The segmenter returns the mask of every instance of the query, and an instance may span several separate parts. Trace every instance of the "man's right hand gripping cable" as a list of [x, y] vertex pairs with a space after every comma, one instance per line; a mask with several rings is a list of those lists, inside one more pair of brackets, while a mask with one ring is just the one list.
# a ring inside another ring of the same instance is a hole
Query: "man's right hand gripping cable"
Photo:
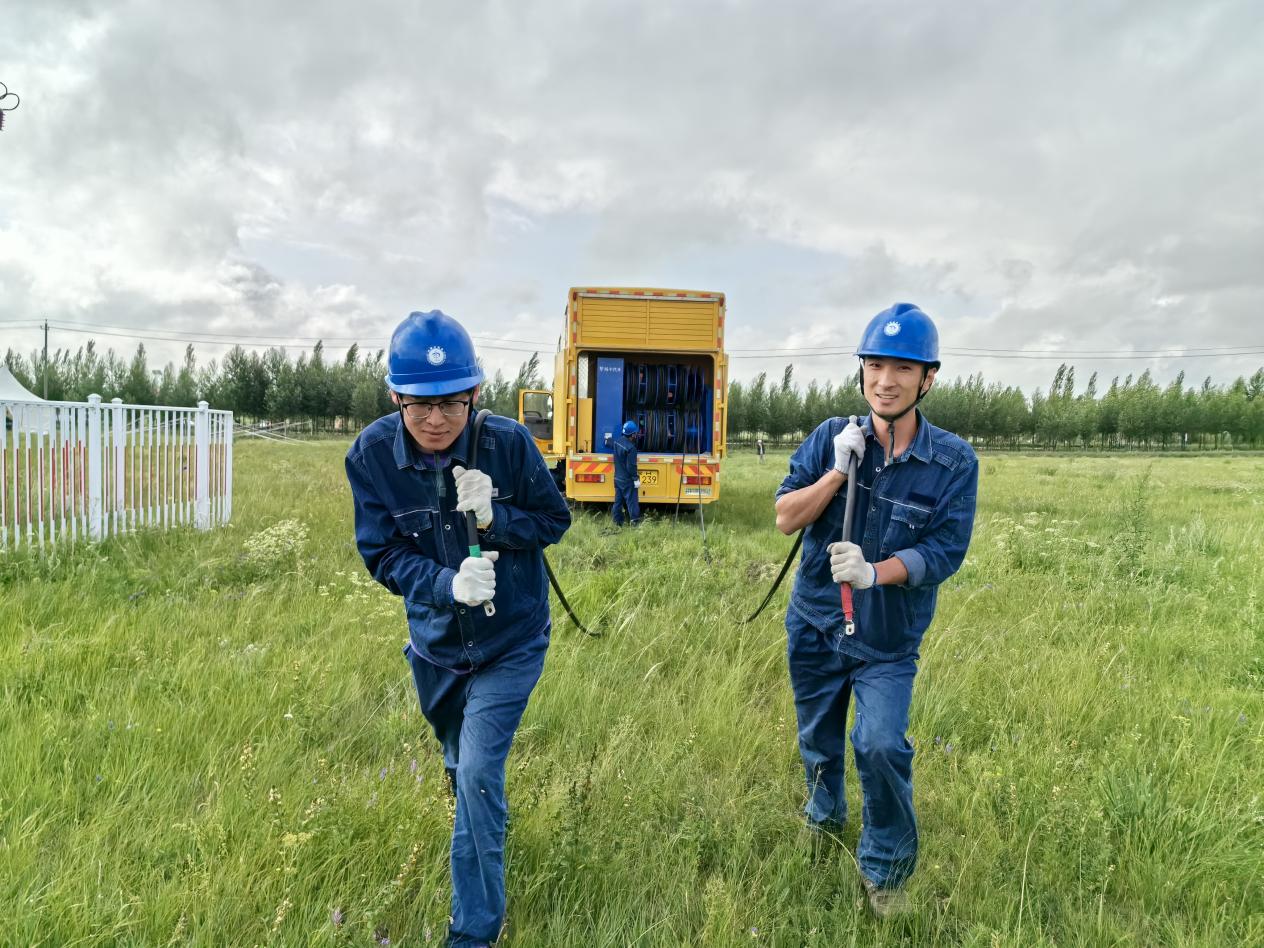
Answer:
[[499, 551], [483, 551], [480, 557], [467, 557], [461, 563], [458, 573], [453, 579], [452, 592], [455, 600], [469, 606], [475, 606], [492, 600], [495, 593], [496, 579], [493, 565], [499, 556]]

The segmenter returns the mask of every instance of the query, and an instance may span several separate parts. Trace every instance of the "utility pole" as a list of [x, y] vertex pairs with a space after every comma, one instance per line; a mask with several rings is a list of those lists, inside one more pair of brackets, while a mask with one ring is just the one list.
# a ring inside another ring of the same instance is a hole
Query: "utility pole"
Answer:
[[43, 398], [47, 401], [48, 395], [48, 335], [49, 325], [46, 318], [43, 326], [44, 332], [43, 359]]

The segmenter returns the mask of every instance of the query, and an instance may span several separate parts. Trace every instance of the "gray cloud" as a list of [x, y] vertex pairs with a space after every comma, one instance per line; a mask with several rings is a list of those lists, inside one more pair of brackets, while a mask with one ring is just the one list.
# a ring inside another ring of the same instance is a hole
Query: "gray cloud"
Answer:
[[[47, 315], [102, 324], [341, 336], [363, 333], [374, 347], [409, 308], [440, 306], [469, 319], [476, 331], [551, 341], [566, 286], [587, 282], [646, 282], [726, 290], [736, 344], [775, 347], [853, 337], [866, 316], [896, 299], [915, 299], [941, 319], [945, 344], [1013, 348], [1150, 349], [1171, 345], [1264, 344], [1255, 319], [1264, 304], [1264, 221], [1261, 22], [1251, 2], [984, 3], [971, 6], [727, 2], [647, 8], [636, 3], [367, 4], [134, 3], [25, 3], [0, 37], [3, 80], [24, 96], [0, 138], [0, 321]], [[962, 360], [962, 369], [1030, 386], [1055, 363]], [[1198, 361], [1193, 373], [1230, 377], [1264, 362], [1259, 356]], [[785, 358], [742, 362], [743, 368], [774, 368]], [[806, 360], [798, 375], [823, 374]], [[1170, 374], [1187, 363], [1154, 364]]]

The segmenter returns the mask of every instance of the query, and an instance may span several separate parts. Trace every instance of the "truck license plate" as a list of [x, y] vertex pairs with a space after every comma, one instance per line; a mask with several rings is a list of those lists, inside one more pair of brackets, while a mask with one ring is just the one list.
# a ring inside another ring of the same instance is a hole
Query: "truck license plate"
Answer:
[[644, 470], [638, 469], [638, 475], [641, 481], [642, 485], [646, 487], [657, 486], [658, 480], [658, 470]]

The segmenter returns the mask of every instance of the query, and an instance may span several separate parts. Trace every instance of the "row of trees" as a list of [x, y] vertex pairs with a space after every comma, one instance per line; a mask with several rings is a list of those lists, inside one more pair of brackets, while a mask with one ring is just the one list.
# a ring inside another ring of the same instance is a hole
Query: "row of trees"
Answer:
[[[1222, 387], [1207, 378], [1199, 387], [1187, 387], [1183, 373], [1162, 387], [1147, 372], [1114, 380], [1102, 394], [1096, 374], [1077, 392], [1074, 366], [1059, 366], [1048, 389], [1025, 395], [1020, 388], [985, 382], [981, 374], [938, 382], [922, 404], [924, 413], [936, 424], [984, 446], [1251, 446], [1264, 445], [1264, 368]], [[282, 348], [251, 352], [235, 346], [221, 361], [199, 366], [190, 344], [180, 365], [151, 368], [143, 345], [127, 360], [108, 350], [103, 356], [91, 342], [74, 352], [58, 351], [45, 362], [38, 353], [27, 359], [9, 349], [3, 362], [30, 391], [42, 392], [46, 378], [50, 400], [83, 401], [92, 392], [134, 404], [193, 406], [200, 399], [233, 411], [241, 423], [304, 419], [316, 430], [347, 430], [361, 426], [393, 409], [382, 380], [387, 371], [383, 351], [364, 352], [353, 346], [341, 360], [326, 360], [321, 343], [292, 360]], [[771, 381], [762, 373], [749, 383], [731, 382], [728, 395], [730, 439], [741, 441], [762, 437], [775, 441], [796, 441], [827, 417], [867, 412], [855, 382], [796, 385], [793, 365], [786, 366], [780, 380]], [[516, 417], [518, 390], [542, 387], [539, 356], [534, 353], [510, 380], [497, 371], [484, 385], [481, 404], [500, 414]]]
[[[1156, 383], [1148, 370], [1137, 377], [1114, 378], [1102, 394], [1095, 373], [1077, 393], [1074, 366], [1064, 364], [1058, 367], [1048, 391], [1037, 389], [1029, 398], [1018, 388], [985, 383], [982, 374], [936, 382], [920, 407], [932, 422], [984, 446], [1096, 447], [1259, 446], [1264, 443], [1264, 367], [1248, 378], [1240, 377], [1227, 386], [1215, 386], [1209, 377], [1198, 388], [1186, 387], [1183, 371], [1164, 387]], [[762, 435], [774, 440], [796, 441], [827, 417], [865, 414], [868, 410], [854, 379], [838, 386], [810, 381], [802, 393], [793, 380], [793, 365], [787, 365], [780, 381], [771, 383], [762, 373], [749, 383], [731, 382], [729, 390], [729, 437], [743, 440]]]
[[[340, 430], [359, 427], [394, 409], [383, 381], [387, 370], [383, 350], [365, 353], [353, 345], [341, 360], [326, 360], [321, 343], [292, 361], [283, 349], [273, 348], [261, 352], [235, 347], [220, 361], [198, 366], [193, 346], [187, 346], [182, 364], [151, 369], [143, 343], [128, 361], [111, 350], [102, 355], [91, 342], [76, 351], [59, 350], [45, 361], [38, 352], [27, 359], [10, 349], [3, 360], [19, 381], [34, 393], [43, 394], [47, 382], [47, 398], [60, 401], [85, 401], [90, 394], [99, 394], [107, 401], [117, 396], [130, 405], [194, 406], [202, 398], [216, 408], [232, 410], [240, 423], [289, 420], [309, 421], [313, 430]], [[480, 403], [496, 412], [516, 417], [518, 389], [541, 387], [538, 355], [532, 354], [512, 380], [497, 372], [484, 385]]]

